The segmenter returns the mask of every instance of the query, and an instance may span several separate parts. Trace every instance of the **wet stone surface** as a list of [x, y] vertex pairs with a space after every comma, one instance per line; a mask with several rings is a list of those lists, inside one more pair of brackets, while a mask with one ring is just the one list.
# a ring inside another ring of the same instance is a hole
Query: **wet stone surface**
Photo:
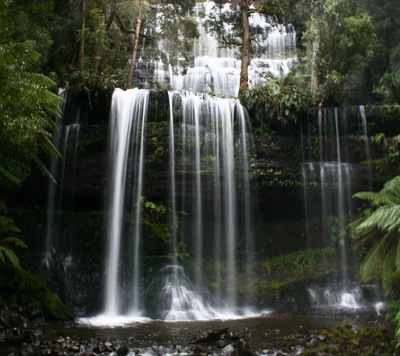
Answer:
[[41, 320], [32, 323], [18, 313], [3, 309], [0, 313], [0, 355], [28, 356], [33, 355], [107, 355], [122, 356], [145, 355], [149, 356], [168, 355], [280, 355], [396, 355], [400, 352], [395, 350], [394, 331], [392, 326], [383, 324], [382, 320], [361, 320], [357, 318], [288, 317], [272, 316], [248, 319], [181, 322], [150, 321], [115, 327], [97, 327], [92, 325], [74, 323], [52, 324], [46, 323]]

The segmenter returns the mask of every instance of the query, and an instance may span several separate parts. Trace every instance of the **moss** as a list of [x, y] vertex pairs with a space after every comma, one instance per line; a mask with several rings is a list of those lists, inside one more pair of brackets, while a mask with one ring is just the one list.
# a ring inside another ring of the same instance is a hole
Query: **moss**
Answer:
[[360, 340], [356, 338], [351, 338], [353, 339], [348, 340], [348, 344], [358, 347], [360, 344]]
[[282, 287], [287, 287], [289, 283], [288, 281], [277, 281], [270, 283], [267, 287], [269, 291], [274, 291], [280, 289], [284, 288]]
[[20, 308], [27, 313], [33, 308], [37, 309], [44, 315], [46, 319], [54, 321], [59, 320], [69, 320], [73, 318], [72, 308], [62, 303], [60, 299], [48, 289], [46, 285], [28, 271], [21, 269], [17, 269], [10, 266], [3, 266], [0, 271], [0, 296], [8, 305]]

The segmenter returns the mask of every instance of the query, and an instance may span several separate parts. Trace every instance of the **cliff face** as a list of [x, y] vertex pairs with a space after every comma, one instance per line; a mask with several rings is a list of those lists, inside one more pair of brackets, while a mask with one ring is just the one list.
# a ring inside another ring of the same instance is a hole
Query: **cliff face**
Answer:
[[[301, 219], [304, 194], [304, 164], [320, 162], [321, 139], [325, 146], [333, 147], [332, 155], [336, 155], [336, 143], [334, 138], [318, 137], [318, 111], [310, 114], [307, 120], [263, 131], [259, 129], [253, 130], [253, 142], [249, 150], [251, 188], [260, 204], [273, 216], [291, 216]], [[90, 98], [80, 92], [71, 91], [65, 106], [63, 122], [64, 126], [73, 125], [78, 119], [80, 123], [79, 135], [76, 143], [60, 150], [64, 157], [59, 163], [62, 174], [59, 178], [58, 189], [61, 196], [59, 208], [76, 211], [96, 209], [104, 209], [106, 197], [105, 193], [109, 177], [110, 156], [108, 150], [108, 122], [111, 96], [99, 93]], [[354, 191], [370, 189], [364, 172], [371, 168], [372, 180], [377, 189], [388, 179], [397, 173], [397, 163], [382, 158], [388, 155], [389, 150], [397, 150], [396, 142], [390, 141], [389, 137], [400, 130], [398, 116], [385, 108], [367, 108], [367, 119], [370, 135], [369, 140], [370, 156], [373, 164], [367, 165], [364, 154], [365, 138], [355, 128], [346, 139], [340, 139], [340, 151], [346, 153], [345, 162], [352, 165]], [[168, 94], [164, 91], [152, 91], [150, 101], [146, 139], [146, 165], [145, 190], [150, 194], [147, 199], [160, 200], [167, 199], [169, 164], [168, 124], [169, 116]], [[15, 196], [10, 199], [10, 205], [48, 205], [49, 182], [36, 172]], [[191, 164], [176, 153], [177, 187], [181, 184], [178, 177], [183, 177], [180, 171], [183, 164]], [[359, 119], [358, 108], [351, 108], [347, 110], [347, 120], [357, 123]], [[206, 179], [209, 172], [205, 168], [203, 175]], [[382, 134], [380, 141], [375, 137]], [[294, 215], [287, 213], [292, 210]], [[280, 206], [286, 207], [281, 211]], [[287, 200], [291, 202], [288, 207]]]
[[[346, 138], [336, 139], [330, 121], [326, 120], [329, 129], [322, 136], [318, 127], [318, 112], [312, 113], [304, 120], [284, 126], [275, 125], [262, 128], [254, 124], [252, 142], [248, 148], [250, 170], [251, 206], [256, 257], [260, 259], [309, 247], [325, 247], [333, 244], [332, 237], [338, 225], [333, 217], [336, 207], [338, 167], [344, 171], [345, 192], [349, 201], [353, 193], [363, 190], [380, 189], [381, 185], [399, 172], [396, 156], [397, 142], [393, 137], [400, 129], [398, 115], [385, 108], [366, 108], [368, 127], [370, 133], [369, 144], [370, 164], [366, 160], [365, 149], [367, 140], [359, 130], [359, 108], [349, 108], [341, 122], [349, 122]], [[101, 288], [104, 278], [104, 257], [108, 248], [105, 242], [107, 226], [107, 194], [110, 177], [109, 168], [114, 158], [109, 155], [109, 123], [110, 97], [100, 95], [92, 97], [89, 104], [88, 97], [79, 93], [71, 93], [67, 102], [61, 135], [69, 131], [69, 145], [61, 148], [63, 157], [58, 166], [58, 185], [51, 190], [51, 183], [38, 174], [33, 174], [19, 192], [10, 198], [8, 205], [24, 209], [14, 209], [15, 221], [22, 230], [29, 249], [26, 260], [34, 266], [30, 269], [42, 275], [57, 293], [58, 280], [53, 280], [50, 266], [47, 271], [38, 261], [42, 256], [49, 233], [55, 241], [52, 263], [63, 264], [71, 298], [80, 315], [101, 311]], [[147, 201], [169, 203], [169, 109], [168, 96], [165, 91], [153, 91], [150, 96], [150, 102], [146, 135], [146, 168], [144, 191]], [[153, 222], [147, 226], [149, 238], [144, 238], [146, 254], [143, 260], [148, 271], [158, 267], [169, 252], [153, 239], [164, 227]], [[176, 147], [176, 188], [178, 205], [196, 198], [189, 190], [182, 196], [180, 186], [194, 177], [184, 173], [183, 166], [191, 165]], [[202, 191], [212, 205], [211, 183], [213, 171], [203, 161], [202, 172]], [[179, 241], [183, 241], [195, 224], [195, 216], [180, 215]], [[212, 244], [210, 230], [214, 228], [213, 217], [204, 212], [208, 225], [203, 232], [206, 244]], [[190, 267], [190, 241], [180, 253]], [[71, 125], [77, 125], [77, 117], [80, 122], [76, 140], [72, 140], [73, 132]], [[321, 171], [333, 174], [333, 182], [319, 176]], [[236, 199], [243, 201], [242, 189], [238, 187]], [[342, 155], [342, 162], [334, 161], [339, 150]], [[238, 254], [246, 247], [238, 241]], [[55, 200], [53, 206], [48, 202], [51, 195]], [[321, 212], [324, 208], [327, 216], [321, 218]], [[321, 188], [326, 185], [330, 187], [326, 192]], [[53, 214], [46, 214], [47, 207]], [[321, 157], [325, 155], [325, 161], [321, 163]], [[355, 202], [351, 209], [356, 210]]]

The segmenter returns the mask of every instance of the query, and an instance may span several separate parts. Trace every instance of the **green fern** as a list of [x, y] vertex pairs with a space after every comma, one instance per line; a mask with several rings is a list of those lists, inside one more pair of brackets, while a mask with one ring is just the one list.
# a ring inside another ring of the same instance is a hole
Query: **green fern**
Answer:
[[[20, 264], [18, 258], [13, 250], [14, 247], [27, 248], [26, 244], [22, 240], [14, 235], [21, 232], [15, 225], [13, 219], [10, 218], [4, 215], [0, 215], [0, 262], [6, 263], [7, 261], [17, 268], [20, 268]], [[6, 214], [7, 209], [4, 203], [0, 209], [0, 213]]]
[[362, 218], [354, 222], [349, 225], [350, 233], [354, 239], [358, 239], [362, 243], [376, 239], [375, 243], [365, 257], [360, 269], [360, 280], [364, 282], [373, 278], [377, 272], [382, 271], [381, 277], [382, 287], [385, 296], [389, 293], [393, 278], [393, 272], [400, 273], [400, 243], [399, 239], [400, 225], [400, 177], [399, 175], [386, 183], [380, 192], [361, 192], [357, 193], [352, 197], [368, 201], [378, 208], [370, 215]]
[[[362, 243], [375, 239], [375, 243], [365, 257], [363, 262], [360, 267], [360, 280], [364, 282], [369, 280], [375, 276], [377, 272], [382, 271], [381, 275], [382, 291], [385, 296], [389, 294], [393, 281], [393, 277], [395, 273], [400, 273], [400, 177], [399, 175], [386, 183], [380, 192], [359, 192], [352, 197], [356, 198], [366, 200], [373, 204], [377, 208], [371, 215], [363, 217], [349, 225], [350, 232], [353, 238], [358, 239]], [[396, 330], [396, 340], [397, 344], [396, 348], [400, 346], [400, 301], [395, 301], [388, 304], [397, 312], [393, 320], [397, 323]]]
[[13, 266], [17, 268], [21, 268], [20, 265], [18, 257], [15, 254], [11, 249], [0, 245], [0, 260], [5, 264], [7, 259]]

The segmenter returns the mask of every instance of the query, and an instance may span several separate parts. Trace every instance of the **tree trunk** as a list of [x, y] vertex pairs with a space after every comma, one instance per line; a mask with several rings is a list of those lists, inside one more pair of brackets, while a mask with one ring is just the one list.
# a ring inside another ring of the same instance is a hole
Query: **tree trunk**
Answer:
[[86, 8], [86, 0], [82, 0], [82, 28], [81, 26], [82, 35], [80, 47], [79, 60], [79, 69], [81, 73], [81, 77], [83, 76], [84, 66], [84, 57], [85, 37], [85, 28]]
[[319, 86], [318, 79], [318, 70], [317, 57], [319, 48], [318, 35], [318, 30], [316, 26], [317, 14], [317, 9], [318, 3], [317, 5], [315, 0], [312, 6], [313, 6], [312, 13], [312, 24], [313, 30], [315, 37], [312, 47], [311, 66], [311, 95], [313, 100], [315, 101], [317, 97], [318, 87]]
[[249, 14], [249, 0], [241, 0], [242, 22], [243, 37], [242, 38], [242, 46], [241, 67], [240, 80], [239, 97], [248, 87], [248, 68], [250, 60], [250, 37]]
[[117, 0], [112, 0], [111, 9], [110, 14], [106, 22], [106, 30], [107, 32], [110, 28], [113, 21], [115, 17], [117, 4]]
[[130, 89], [131, 85], [136, 58], [139, 40], [139, 35], [141, 26], [141, 22], [142, 8], [141, 10], [142, 4], [142, 0], [139, 0], [139, 11], [136, 26], [134, 38], [131, 61], [128, 76], [126, 85], [125, 89]]

